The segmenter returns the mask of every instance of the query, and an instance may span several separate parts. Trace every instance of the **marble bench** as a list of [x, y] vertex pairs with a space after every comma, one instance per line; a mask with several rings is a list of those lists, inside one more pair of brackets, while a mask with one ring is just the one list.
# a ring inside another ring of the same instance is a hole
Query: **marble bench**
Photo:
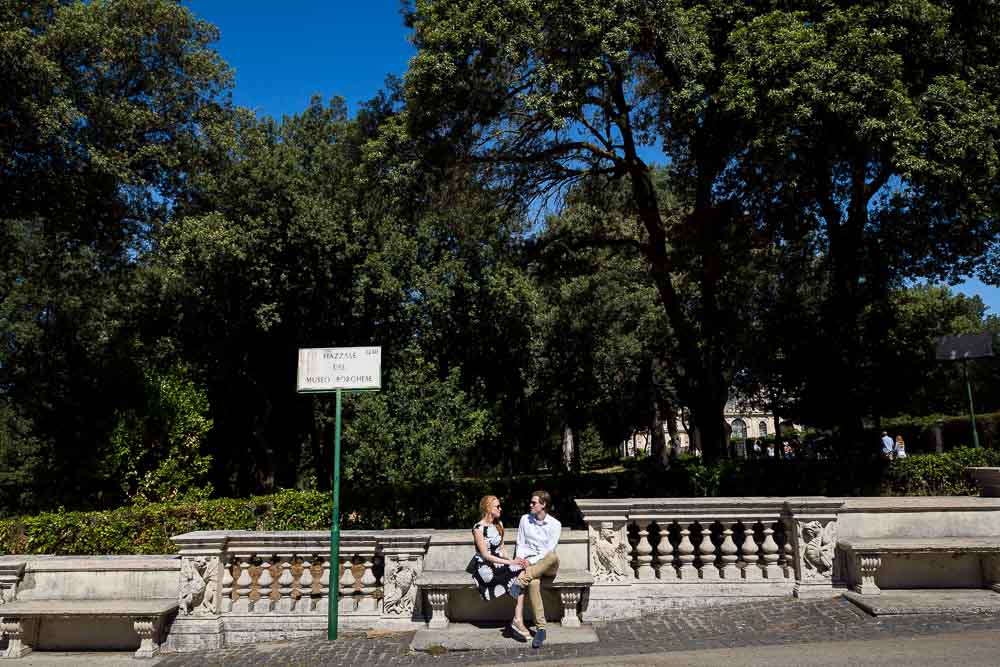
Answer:
[[[457, 590], [477, 588], [469, 573], [443, 570], [425, 570], [419, 576], [416, 582], [420, 590], [425, 592], [427, 601], [431, 610], [427, 628], [436, 629], [448, 628], [449, 623], [448, 610], [450, 592]], [[580, 569], [561, 569], [552, 577], [542, 577], [542, 588], [555, 590], [559, 594], [564, 612], [561, 623], [565, 627], [580, 627], [581, 623], [578, 613], [578, 607], [595, 580], [588, 571]]]
[[986, 586], [1000, 593], [1000, 536], [968, 537], [889, 537], [840, 539], [837, 544], [838, 549], [846, 555], [854, 584], [852, 589], [862, 595], [878, 595], [881, 591], [874, 579], [882, 565], [883, 556], [979, 556]]
[[41, 622], [46, 619], [72, 620], [77, 619], [99, 620], [124, 618], [132, 621], [134, 630], [139, 637], [139, 646], [134, 658], [151, 658], [158, 655], [164, 624], [178, 609], [178, 599], [150, 599], [146, 600], [114, 599], [96, 600], [44, 600], [16, 601], [5, 604], [1, 607], [3, 635], [8, 639], [8, 646], [2, 657], [7, 658], [19, 658], [31, 653]]

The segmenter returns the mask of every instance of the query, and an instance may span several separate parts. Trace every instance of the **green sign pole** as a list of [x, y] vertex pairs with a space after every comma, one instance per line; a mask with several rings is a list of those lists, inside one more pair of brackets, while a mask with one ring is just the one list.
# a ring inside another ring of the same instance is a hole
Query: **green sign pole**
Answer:
[[342, 389], [336, 389], [336, 405], [333, 470], [331, 484], [332, 491], [331, 504], [330, 563], [329, 571], [330, 575], [328, 601], [328, 640], [336, 640], [338, 636], [338, 611], [339, 563], [340, 530], [339, 525], [340, 450], [341, 438], [341, 423]]
[[972, 434], [974, 447], [979, 448], [980, 446], [976, 425], [973, 397], [971, 386], [967, 369], [967, 361], [963, 358], [963, 369], [967, 390], [969, 405]]

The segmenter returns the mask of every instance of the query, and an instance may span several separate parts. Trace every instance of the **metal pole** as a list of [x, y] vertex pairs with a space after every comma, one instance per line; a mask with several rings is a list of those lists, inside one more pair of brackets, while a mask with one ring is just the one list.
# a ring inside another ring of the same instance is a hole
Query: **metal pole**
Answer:
[[979, 448], [980, 446], [976, 425], [973, 396], [967, 369], [967, 360], [963, 360], [963, 368], [966, 384], [969, 403], [970, 416], [972, 432], [974, 447]]
[[339, 574], [339, 548], [340, 544], [339, 511], [340, 459], [341, 421], [342, 390], [336, 389], [336, 405], [334, 451], [334, 461], [331, 485], [332, 489], [331, 508], [330, 557], [328, 607], [328, 640], [336, 640], [338, 635], [338, 600]]

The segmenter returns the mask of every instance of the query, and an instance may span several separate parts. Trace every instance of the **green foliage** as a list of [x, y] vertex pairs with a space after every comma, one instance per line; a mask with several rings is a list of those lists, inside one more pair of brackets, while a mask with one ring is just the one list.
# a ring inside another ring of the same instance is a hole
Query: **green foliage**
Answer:
[[964, 469], [968, 467], [1000, 467], [1000, 451], [990, 449], [965, 447], [941, 454], [912, 455], [892, 462], [887, 471], [883, 483], [883, 493], [887, 495], [978, 495], [976, 483]]
[[465, 470], [470, 452], [487, 434], [490, 424], [488, 411], [475, 405], [461, 388], [458, 370], [453, 370], [443, 379], [436, 376], [434, 367], [415, 351], [410, 351], [385, 375], [382, 391], [353, 397], [345, 414], [344, 439], [346, 443], [343, 468], [345, 483], [378, 486], [406, 483], [437, 483], [458, 478]]
[[[822, 495], [976, 495], [978, 491], [964, 468], [971, 466], [1000, 466], [1000, 451], [965, 448], [940, 455], [928, 454], [890, 462], [874, 459], [845, 462], [817, 460], [732, 460], [709, 464], [696, 457], [680, 456], [666, 472], [643, 463], [625, 472], [543, 475], [439, 481], [434, 483], [385, 485], [346, 483], [342, 489], [341, 529], [456, 528], [470, 525], [478, 519], [478, 499], [487, 494], [498, 495], [509, 512], [504, 521], [514, 524], [531, 492], [540, 487], [552, 493], [554, 514], [568, 527], [582, 526], [582, 518], [573, 500], [583, 498]], [[286, 490], [275, 494], [248, 498], [148, 503], [102, 512], [54, 512], [0, 520], [0, 553], [110, 554], [175, 552], [169, 536], [195, 530], [325, 530], [329, 528], [329, 495], [323, 492]]]
[[109, 452], [102, 457], [106, 478], [118, 481], [125, 496], [134, 501], [157, 502], [187, 498], [207, 498], [212, 488], [206, 481], [212, 458], [200, 451], [213, 423], [207, 416], [209, 408], [206, 393], [191, 380], [186, 369], [178, 364], [163, 374], [148, 368], [145, 373], [146, 405], [119, 414], [118, 423], [110, 438]]

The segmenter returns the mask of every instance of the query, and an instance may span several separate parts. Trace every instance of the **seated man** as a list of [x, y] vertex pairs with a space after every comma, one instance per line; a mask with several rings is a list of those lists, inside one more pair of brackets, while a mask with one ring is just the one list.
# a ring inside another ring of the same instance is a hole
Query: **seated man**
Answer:
[[541, 595], [541, 576], [546, 575], [554, 575], [558, 567], [559, 560], [555, 550], [561, 534], [561, 522], [546, 513], [552, 498], [545, 490], [538, 490], [532, 494], [530, 512], [521, 518], [518, 530], [516, 553], [516, 560], [524, 569], [510, 588], [510, 593], [522, 603], [523, 588], [527, 588], [531, 602], [537, 630], [532, 643], [533, 648], [541, 647], [546, 637], [546, 624], [545, 613]]

